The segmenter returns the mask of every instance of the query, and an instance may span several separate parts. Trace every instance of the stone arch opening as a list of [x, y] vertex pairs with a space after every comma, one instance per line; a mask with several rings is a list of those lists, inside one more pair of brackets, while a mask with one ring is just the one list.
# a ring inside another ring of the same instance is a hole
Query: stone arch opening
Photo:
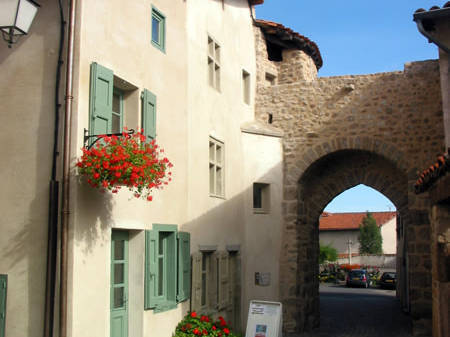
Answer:
[[[403, 269], [405, 250], [403, 224], [408, 218], [408, 178], [405, 170], [401, 169], [398, 164], [384, 156], [371, 151], [359, 149], [336, 150], [327, 154], [314, 161], [301, 175], [298, 181], [297, 190], [296, 220], [291, 226], [296, 235], [290, 239], [286, 238], [284, 246], [288, 253], [286, 260], [282, 261], [281, 273], [282, 283], [282, 295], [284, 302], [286, 316], [285, 331], [299, 331], [308, 330], [320, 324], [319, 307], [318, 254], [319, 250], [319, 219], [324, 209], [332, 199], [344, 191], [357, 185], [363, 184], [373, 188], [383, 194], [393, 202], [398, 211], [397, 234], [397, 256], [398, 284], [405, 284], [406, 273]], [[399, 291], [399, 298], [407, 298], [408, 289], [403, 287]], [[289, 227], [289, 214], [285, 218]]]

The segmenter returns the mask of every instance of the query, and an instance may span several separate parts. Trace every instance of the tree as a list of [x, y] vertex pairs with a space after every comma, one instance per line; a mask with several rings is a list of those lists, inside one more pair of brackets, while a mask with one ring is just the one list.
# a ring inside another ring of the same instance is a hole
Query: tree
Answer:
[[360, 225], [360, 232], [358, 240], [359, 240], [360, 246], [359, 250], [361, 254], [382, 254], [382, 240], [381, 229], [377, 225], [375, 220], [370, 212], [367, 212]]
[[323, 264], [326, 261], [330, 261], [330, 262], [338, 260], [337, 259], [337, 250], [329, 244], [328, 245], [324, 245], [320, 244], [319, 260], [319, 264]]

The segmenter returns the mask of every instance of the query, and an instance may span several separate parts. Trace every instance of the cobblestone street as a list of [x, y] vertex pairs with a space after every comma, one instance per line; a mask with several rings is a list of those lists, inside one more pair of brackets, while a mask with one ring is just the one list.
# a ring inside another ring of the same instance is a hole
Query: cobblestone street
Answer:
[[319, 328], [308, 333], [300, 334], [291, 334], [284, 337], [387, 337], [411, 337], [411, 324], [409, 316], [403, 313], [395, 296], [395, 291], [372, 288], [367, 289], [361, 288], [347, 288], [343, 285], [320, 285], [320, 304], [321, 324]]

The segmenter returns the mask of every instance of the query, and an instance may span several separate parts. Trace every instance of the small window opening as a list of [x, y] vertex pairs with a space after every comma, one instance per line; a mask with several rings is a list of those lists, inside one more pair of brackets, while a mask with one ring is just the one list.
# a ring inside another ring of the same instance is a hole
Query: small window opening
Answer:
[[273, 123], [273, 114], [272, 113], [268, 113], [268, 123], [271, 124]]
[[267, 42], [267, 46], [268, 58], [270, 61], [276, 61], [278, 62], [283, 61], [282, 53], [282, 49], [281, 47], [269, 42]]
[[275, 85], [275, 82], [276, 76], [272, 74], [266, 72], [265, 77], [266, 86], [270, 86]]
[[254, 183], [253, 186], [253, 207], [254, 213], [269, 213], [270, 209], [270, 184], [262, 183]]

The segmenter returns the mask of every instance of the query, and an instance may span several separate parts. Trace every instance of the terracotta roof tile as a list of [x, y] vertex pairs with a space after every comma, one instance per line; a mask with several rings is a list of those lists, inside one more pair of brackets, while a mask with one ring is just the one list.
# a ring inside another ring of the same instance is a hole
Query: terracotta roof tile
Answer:
[[415, 184], [415, 191], [417, 195], [424, 192], [435, 182], [443, 176], [448, 172], [450, 172], [450, 148], [447, 154], [438, 157], [437, 161], [430, 166], [421, 173]]
[[279, 36], [283, 34], [288, 38], [283, 40], [280, 36], [280, 41], [287, 43], [291, 45], [293, 49], [297, 49], [302, 50], [310, 56], [314, 61], [317, 69], [321, 68], [323, 64], [323, 61], [317, 44], [308, 38], [300, 34], [281, 24], [275, 22], [257, 19], [255, 21], [256, 26], [260, 27], [265, 35]]
[[264, 0], [250, 0], [251, 5], [256, 5], [263, 4], [264, 2]]
[[[332, 213], [324, 212], [320, 218], [319, 223], [319, 230], [324, 231], [354, 230], [359, 229], [359, 225], [361, 224], [363, 219], [366, 215], [366, 212], [346, 213]], [[396, 216], [396, 212], [370, 212], [375, 219], [378, 226], [380, 226], [384, 224]]]

